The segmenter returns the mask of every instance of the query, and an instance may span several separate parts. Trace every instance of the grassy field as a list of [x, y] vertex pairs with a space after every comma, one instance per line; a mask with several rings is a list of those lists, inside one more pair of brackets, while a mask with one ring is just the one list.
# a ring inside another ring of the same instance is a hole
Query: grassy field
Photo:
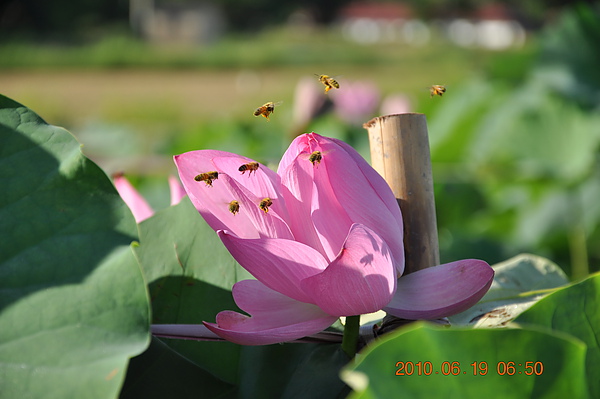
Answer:
[[[227, 38], [214, 45], [205, 47], [157, 47], [120, 37], [113, 37], [87, 46], [73, 47], [24, 44], [5, 44], [0, 46], [0, 92], [32, 108], [50, 123], [66, 127], [82, 141], [86, 153], [108, 171], [132, 170], [137, 174], [159, 173], [171, 167], [170, 156], [173, 152], [198, 148], [207, 140], [199, 140], [208, 134], [216, 137], [209, 142], [223, 148], [236, 149], [237, 136], [228, 132], [243, 126], [244, 131], [253, 131], [257, 139], [271, 142], [282, 138], [268, 149], [279, 153], [288, 143], [285, 133], [289, 128], [295, 87], [302, 77], [323, 73], [339, 76], [340, 84], [360, 80], [370, 81], [378, 87], [382, 95], [404, 93], [410, 98], [414, 112], [429, 112], [435, 105], [425, 88], [432, 84], [446, 84], [449, 96], [461, 82], [490, 70], [498, 58], [529, 53], [522, 50], [506, 54], [466, 50], [450, 46], [438, 38], [427, 46], [417, 48], [399, 44], [360, 45], [344, 41], [336, 31], [317, 31], [301, 34], [295, 31], [276, 29], [248, 38]], [[252, 116], [253, 109], [267, 101], [284, 101], [270, 123]], [[223, 143], [218, 143], [218, 136], [223, 136]]]

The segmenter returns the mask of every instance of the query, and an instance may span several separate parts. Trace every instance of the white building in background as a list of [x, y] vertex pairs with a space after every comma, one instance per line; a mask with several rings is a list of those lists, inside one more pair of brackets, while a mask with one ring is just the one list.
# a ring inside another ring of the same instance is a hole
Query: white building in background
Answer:
[[355, 2], [348, 5], [340, 11], [339, 23], [344, 37], [348, 40], [367, 45], [377, 43], [403, 43], [418, 46], [427, 44], [431, 37], [431, 31], [427, 24], [420, 20], [415, 18], [412, 8], [408, 5], [403, 3], [369, 3]]
[[343, 34], [347, 40], [366, 45], [378, 43], [401, 43], [416, 46], [420, 46], [428, 44], [432, 38], [432, 33], [438, 30], [441, 35], [454, 44], [463, 47], [476, 47], [494, 50], [500, 50], [523, 45], [526, 37], [525, 30], [520, 22], [511, 16], [507, 7], [503, 4], [493, 3], [482, 6], [471, 15], [428, 23], [416, 18], [412, 9], [408, 4], [400, 3], [388, 3], [357, 2], [351, 3], [340, 11], [339, 23]]
[[220, 8], [214, 2], [204, 2], [184, 4], [158, 4], [153, 0], [130, 0], [130, 26], [133, 32], [142, 38], [155, 43], [172, 43], [195, 44], [209, 43], [219, 38], [225, 30], [225, 18]]
[[480, 8], [469, 18], [459, 18], [443, 22], [444, 32], [447, 38], [453, 43], [462, 47], [477, 47], [492, 50], [502, 50], [514, 47], [520, 47], [525, 43], [526, 35], [525, 29], [520, 22], [511, 16], [507, 6], [499, 3], [486, 4]]

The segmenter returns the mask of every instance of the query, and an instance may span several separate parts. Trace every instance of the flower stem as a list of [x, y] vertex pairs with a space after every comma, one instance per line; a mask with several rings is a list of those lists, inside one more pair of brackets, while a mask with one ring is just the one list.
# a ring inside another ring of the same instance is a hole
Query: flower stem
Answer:
[[359, 338], [360, 320], [360, 314], [355, 316], [350, 316], [346, 317], [346, 321], [343, 335], [342, 344], [342, 350], [352, 359], [355, 355], [357, 351], [358, 342]]

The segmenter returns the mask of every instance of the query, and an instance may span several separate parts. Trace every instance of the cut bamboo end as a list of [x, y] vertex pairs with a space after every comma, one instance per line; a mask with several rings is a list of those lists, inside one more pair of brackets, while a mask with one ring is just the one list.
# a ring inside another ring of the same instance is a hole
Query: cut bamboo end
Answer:
[[426, 118], [424, 114], [408, 113], [376, 117], [362, 126], [368, 130], [369, 137], [372, 167], [381, 174], [388, 183], [397, 199], [402, 212], [404, 226], [405, 274], [440, 264], [432, 172]]

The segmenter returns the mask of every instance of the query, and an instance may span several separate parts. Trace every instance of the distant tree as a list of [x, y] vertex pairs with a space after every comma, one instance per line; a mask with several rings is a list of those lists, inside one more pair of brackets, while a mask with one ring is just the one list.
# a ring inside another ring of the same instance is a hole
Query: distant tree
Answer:
[[36, 39], [70, 39], [75, 40], [82, 35], [119, 22], [126, 24], [128, 15], [128, 1], [124, 0], [80, 0], [76, 1], [66, 0], [0, 0], [0, 40], [21, 37]]
[[223, 9], [227, 17], [231, 29], [235, 31], [256, 30], [268, 25], [274, 25], [283, 23], [295, 11], [302, 10], [312, 15], [317, 23], [328, 23], [335, 19], [338, 14], [339, 9], [344, 5], [351, 2], [348, 0], [298, 0], [286, 1], [264, 0], [224, 0], [219, 2]]

